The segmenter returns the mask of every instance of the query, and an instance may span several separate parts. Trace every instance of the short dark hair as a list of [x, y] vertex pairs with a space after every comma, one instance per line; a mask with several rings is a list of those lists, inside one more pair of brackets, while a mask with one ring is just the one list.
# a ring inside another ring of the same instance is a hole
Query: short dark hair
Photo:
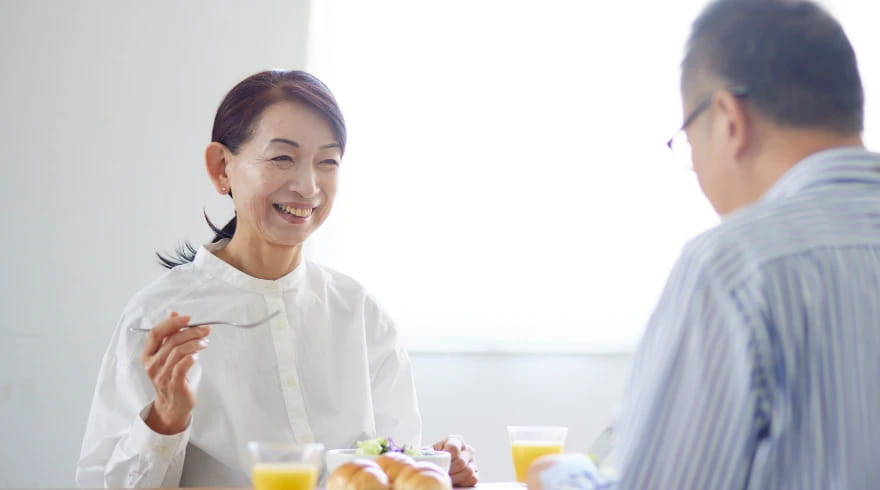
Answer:
[[749, 102], [758, 111], [781, 125], [798, 128], [828, 129], [843, 134], [862, 132], [864, 116], [864, 94], [854, 51], [840, 24], [825, 10], [809, 0], [714, 0], [694, 21], [682, 65], [682, 92], [687, 95], [698, 96], [689, 92], [698, 88], [701, 77], [716, 78], [732, 86], [747, 86]]
[[[243, 144], [251, 139], [261, 116], [268, 107], [278, 102], [293, 101], [302, 103], [312, 108], [325, 118], [333, 131], [341, 152], [345, 151], [347, 136], [346, 125], [340, 109], [333, 95], [327, 86], [316, 77], [306, 72], [297, 70], [273, 70], [254, 74], [241, 81], [227, 93], [216, 112], [212, 132], [212, 142], [219, 142], [228, 148], [233, 154], [237, 154]], [[193, 261], [197, 250], [188, 242], [184, 242], [172, 257], [157, 253], [161, 265], [167, 268], [171, 268]], [[224, 227], [218, 229], [205, 214], [206, 221], [215, 234], [212, 243], [234, 236], [237, 220], [234, 216]]]

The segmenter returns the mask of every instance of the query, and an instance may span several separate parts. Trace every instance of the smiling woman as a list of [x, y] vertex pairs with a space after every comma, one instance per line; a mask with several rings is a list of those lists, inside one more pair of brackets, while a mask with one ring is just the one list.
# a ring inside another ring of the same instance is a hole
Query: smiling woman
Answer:
[[[358, 282], [331, 269], [302, 260], [302, 245], [330, 214], [336, 193], [339, 167], [346, 143], [345, 123], [330, 91], [316, 78], [299, 70], [256, 73], [234, 87], [218, 108], [212, 140], [205, 149], [206, 170], [217, 192], [232, 197], [236, 216], [207, 245], [161, 260], [170, 270], [135, 295], [124, 310], [102, 363], [77, 470], [77, 481], [81, 487], [249, 486], [250, 461], [244, 450], [246, 442], [321, 443], [330, 448], [350, 448], [359, 440], [382, 436], [420, 447], [421, 425], [409, 358], [399, 343], [392, 320]], [[476, 484], [474, 456], [463, 440], [451, 438], [435, 444], [435, 449], [453, 452], [452, 480], [461, 485]], [[273, 310], [282, 312], [264, 325], [250, 329], [187, 327], [191, 317], [197, 322], [211, 317], [238, 324], [253, 323]], [[136, 330], [150, 330], [146, 338]]]
[[[314, 207], [306, 203], [290, 203], [276, 202], [271, 205], [287, 219], [300, 218], [293, 224], [310, 224], [308, 234], [319, 226], [330, 212], [336, 188], [335, 170], [345, 150], [347, 131], [341, 111], [326, 86], [308, 73], [297, 71], [268, 71], [248, 77], [231, 90], [218, 109], [215, 117], [211, 143], [206, 150], [207, 169], [218, 192], [234, 197], [231, 181], [226, 169], [227, 162], [247, 161], [249, 165], [235, 164], [234, 169], [248, 168], [268, 179], [267, 167], [273, 167], [278, 170], [288, 170], [308, 156], [322, 158], [316, 165], [324, 170], [316, 174], [324, 177], [319, 187], [311, 175], [300, 175], [297, 182], [313, 188], [303, 189], [311, 197], [320, 197], [324, 202], [322, 213], [310, 220]], [[310, 156], [298, 142], [282, 136], [284, 131], [311, 135], [312, 131], [304, 131], [304, 125], [325, 129], [327, 133], [313, 136], [326, 139], [322, 142], [309, 141], [314, 147]], [[176, 258], [159, 255], [161, 263], [169, 268], [193, 261], [196, 251], [188, 243], [186, 248], [179, 251]], [[232, 238], [236, 231], [238, 222], [238, 209], [236, 215], [221, 230], [208, 223], [215, 232], [213, 243]], [[310, 166], [298, 165], [299, 172], [308, 171]], [[318, 189], [323, 189], [323, 196], [312, 196]], [[246, 142], [248, 155], [240, 155]], [[274, 182], [281, 182], [276, 172]], [[240, 238], [233, 246], [233, 250], [237, 249]], [[242, 171], [242, 179], [249, 175]], [[306, 237], [300, 236], [298, 244]], [[294, 228], [303, 231], [304, 227]]]
[[[292, 268], [258, 262], [246, 263], [250, 258], [270, 256], [272, 248], [295, 248], [298, 252], [289, 258], [297, 264], [301, 258], [301, 245], [309, 235], [323, 223], [330, 213], [337, 189], [337, 172], [343, 149], [338, 132], [331, 131], [322, 114], [303, 103], [295, 101], [282, 101], [266, 107], [249, 142], [234, 151], [219, 141], [211, 142], [206, 151], [207, 170], [218, 192], [235, 192], [236, 221], [235, 230], [229, 244], [218, 252], [218, 256], [244, 270], [251, 269], [255, 276], [264, 279], [277, 279], [273, 273], [278, 270], [289, 272]], [[296, 140], [284, 135], [298, 135]]]

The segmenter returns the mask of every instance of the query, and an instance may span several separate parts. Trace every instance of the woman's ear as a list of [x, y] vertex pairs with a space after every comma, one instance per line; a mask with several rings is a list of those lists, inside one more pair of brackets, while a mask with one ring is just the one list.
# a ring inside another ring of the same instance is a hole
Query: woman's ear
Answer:
[[227, 195], [231, 193], [231, 185], [227, 174], [228, 154], [228, 150], [223, 144], [216, 142], [212, 142], [206, 147], [205, 154], [205, 163], [208, 174], [216, 189], [220, 194]]

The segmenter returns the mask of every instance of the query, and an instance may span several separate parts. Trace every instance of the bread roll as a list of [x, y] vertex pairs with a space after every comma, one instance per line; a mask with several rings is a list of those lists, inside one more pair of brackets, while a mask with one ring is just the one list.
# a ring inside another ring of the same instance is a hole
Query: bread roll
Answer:
[[356, 459], [338, 466], [329, 477], [326, 486], [326, 490], [390, 490], [388, 477], [376, 463], [370, 460], [364, 459]]
[[394, 490], [451, 490], [452, 486], [450, 477], [435, 464], [427, 462], [418, 462], [404, 468], [397, 476], [394, 482]]
[[401, 471], [407, 467], [414, 464], [415, 462], [411, 457], [402, 453], [394, 452], [388, 452], [375, 459], [375, 461], [382, 469], [388, 477], [389, 481], [392, 485]]

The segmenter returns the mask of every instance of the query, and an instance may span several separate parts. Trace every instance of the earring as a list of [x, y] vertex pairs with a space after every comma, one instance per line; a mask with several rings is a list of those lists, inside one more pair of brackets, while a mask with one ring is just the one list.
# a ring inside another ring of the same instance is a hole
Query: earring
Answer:
[[226, 194], [227, 192], [227, 188], [224, 186], [225, 187], [221, 187], [220, 191], [222, 192], [220, 193]]

